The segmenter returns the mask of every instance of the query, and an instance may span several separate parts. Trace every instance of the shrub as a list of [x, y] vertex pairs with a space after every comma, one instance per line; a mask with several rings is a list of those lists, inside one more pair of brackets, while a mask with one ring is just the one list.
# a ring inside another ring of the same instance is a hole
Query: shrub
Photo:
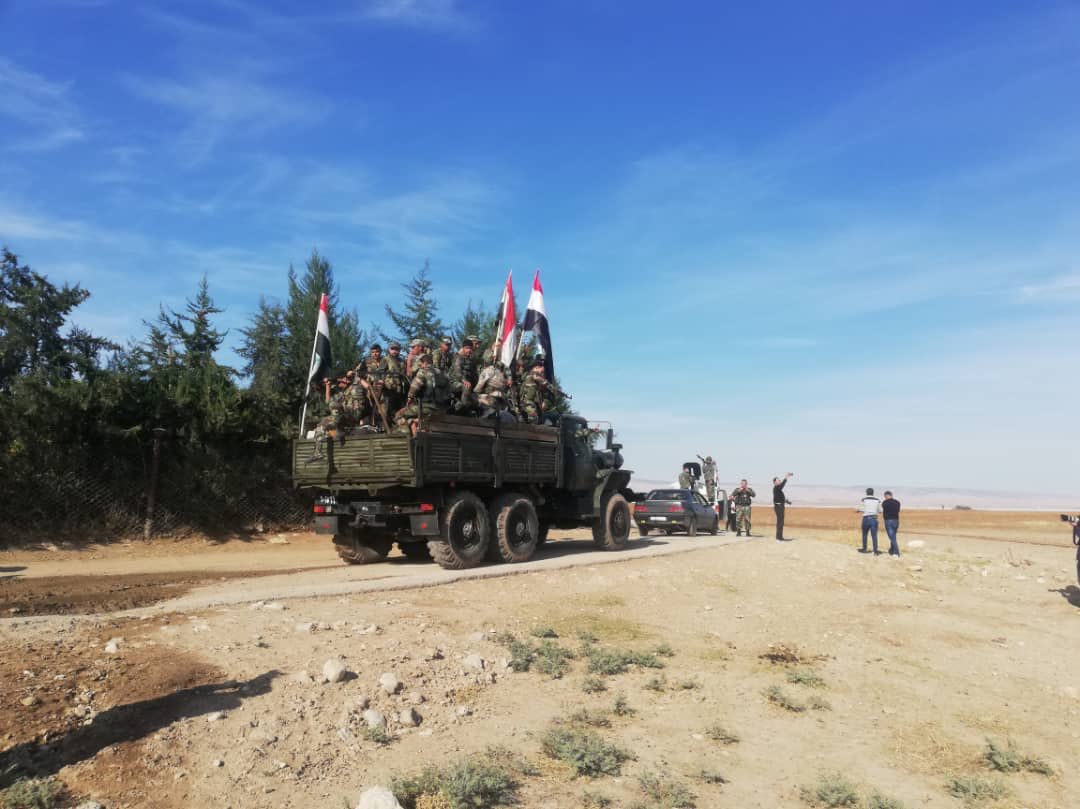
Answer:
[[379, 725], [374, 726], [365, 727], [362, 734], [366, 739], [380, 745], [389, 745], [393, 740], [393, 736], [387, 730], [385, 726]]
[[693, 809], [695, 805], [695, 796], [685, 785], [675, 780], [658, 776], [651, 773], [644, 773], [639, 778], [639, 785], [641, 789], [657, 809]]
[[789, 695], [779, 686], [774, 685], [765, 690], [764, 695], [769, 702], [791, 712], [798, 713], [805, 712], [807, 708], [805, 704], [793, 698]]
[[405, 809], [417, 809], [418, 801], [425, 796], [443, 796], [454, 809], [472, 809], [476, 807], [488, 807], [512, 805], [516, 802], [518, 785], [504, 767], [485, 762], [462, 760], [444, 769], [429, 767], [411, 778], [392, 780], [390, 789]]
[[735, 733], [730, 731], [719, 724], [712, 724], [706, 731], [706, 736], [711, 739], [723, 745], [729, 745], [739, 743], [740, 737]]
[[703, 769], [697, 774], [697, 778], [707, 784], [720, 785], [728, 783], [727, 779], [721, 773], [711, 770]]
[[605, 795], [587, 790], [582, 795], [581, 802], [583, 809], [607, 809], [613, 806], [614, 802]]
[[560, 679], [569, 669], [568, 661], [574, 658], [574, 654], [569, 650], [556, 644], [549, 640], [544, 640], [534, 654], [538, 670], [554, 679]]
[[558, 638], [558, 635], [554, 629], [550, 627], [543, 626], [541, 627], [536, 627], [532, 629], [530, 634], [534, 637], [539, 639], [552, 638]]
[[556, 727], [549, 730], [542, 739], [541, 748], [545, 755], [570, 765], [578, 776], [620, 775], [622, 763], [632, 758], [631, 754], [606, 741], [595, 732], [574, 728]]
[[819, 776], [818, 783], [812, 787], [803, 787], [800, 791], [801, 799], [814, 806], [819, 806], [834, 809], [838, 807], [858, 807], [859, 800], [858, 793], [854, 785], [850, 782], [840, 773], [824, 773]]
[[611, 721], [606, 711], [593, 711], [583, 708], [570, 715], [569, 722], [576, 725], [584, 725], [592, 727], [611, 727]]
[[636, 713], [636, 710], [630, 706], [625, 696], [621, 693], [616, 695], [615, 701], [612, 710], [613, 714], [621, 717], [630, 716]]
[[868, 797], [865, 804], [866, 809], [905, 809], [904, 803], [875, 791], [874, 790]]
[[46, 779], [25, 779], [17, 781], [0, 794], [0, 808], [5, 809], [53, 809], [58, 806], [64, 789], [63, 785], [51, 778]]
[[1053, 771], [1049, 764], [1044, 760], [1021, 754], [1016, 748], [1012, 740], [1007, 741], [1007, 746], [1003, 748], [992, 740], [987, 739], [987, 749], [984, 754], [984, 758], [990, 768], [1002, 772], [1012, 772], [1027, 771], [1045, 775], [1052, 775]]
[[1010, 793], [1008, 789], [1002, 782], [977, 776], [965, 776], [951, 779], [946, 786], [947, 791], [953, 796], [970, 803], [988, 800], [994, 800], [1004, 797]]
[[786, 678], [789, 683], [806, 686], [814, 688], [820, 688], [825, 686], [825, 681], [814, 670], [807, 668], [796, 668], [787, 672]]
[[606, 686], [601, 678], [589, 676], [591, 677], [586, 677], [582, 683], [582, 689], [585, 693], [590, 694], [600, 693], [606, 690]]
[[594, 674], [613, 675], [624, 673], [632, 666], [637, 666], [643, 668], [663, 668], [663, 664], [655, 654], [630, 650], [616, 649], [604, 649], [591, 645], [587, 645], [584, 651], [589, 660], [589, 671]]

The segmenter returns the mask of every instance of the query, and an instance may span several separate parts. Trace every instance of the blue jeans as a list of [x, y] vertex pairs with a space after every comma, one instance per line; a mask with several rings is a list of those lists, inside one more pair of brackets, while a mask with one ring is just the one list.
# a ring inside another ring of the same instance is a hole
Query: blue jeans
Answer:
[[884, 526], [890, 541], [890, 547], [889, 551], [890, 555], [900, 555], [897, 539], [897, 532], [899, 524], [899, 519], [884, 519]]
[[878, 520], [876, 516], [864, 516], [862, 520], [862, 550], [867, 551], [867, 536], [868, 531], [872, 537], [873, 549], [875, 553], [878, 553]]

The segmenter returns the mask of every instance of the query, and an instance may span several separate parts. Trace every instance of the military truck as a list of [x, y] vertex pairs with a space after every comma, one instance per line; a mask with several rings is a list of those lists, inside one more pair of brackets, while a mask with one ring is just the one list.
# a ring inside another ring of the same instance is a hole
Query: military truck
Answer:
[[[292, 460], [294, 486], [312, 495], [316, 533], [331, 535], [339, 556], [350, 565], [384, 561], [394, 544], [409, 558], [432, 558], [445, 569], [465, 569], [488, 561], [524, 562], [545, 542], [550, 528], [590, 527], [597, 547], [614, 550], [626, 547], [632, 520], [629, 503], [636, 499], [629, 485], [632, 472], [622, 469], [621, 445], [613, 442], [613, 431], [590, 427], [582, 417], [560, 416], [554, 425], [534, 425], [434, 414], [416, 435], [385, 433], [353, 434], [341, 440], [327, 440], [324, 452], [315, 456], [313, 439], [295, 439]], [[604, 449], [593, 448], [602, 435], [607, 438]]]

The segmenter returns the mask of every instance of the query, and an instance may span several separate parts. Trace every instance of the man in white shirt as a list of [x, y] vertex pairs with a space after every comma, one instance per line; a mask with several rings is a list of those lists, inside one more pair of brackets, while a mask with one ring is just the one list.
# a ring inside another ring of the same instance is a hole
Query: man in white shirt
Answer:
[[867, 544], [868, 533], [872, 536], [873, 553], [879, 556], [878, 543], [878, 515], [881, 511], [881, 501], [874, 494], [873, 488], [866, 488], [866, 495], [861, 501], [856, 511], [862, 514], [862, 544], [861, 553], [868, 553]]

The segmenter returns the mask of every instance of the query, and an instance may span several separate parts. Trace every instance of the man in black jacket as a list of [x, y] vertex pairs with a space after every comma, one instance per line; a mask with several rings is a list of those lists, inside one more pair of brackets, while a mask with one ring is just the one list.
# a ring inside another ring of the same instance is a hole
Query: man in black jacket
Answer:
[[774, 477], [773, 482], [773, 499], [774, 509], [776, 516], [776, 541], [785, 541], [783, 534], [785, 511], [785, 506], [791, 502], [787, 500], [784, 490], [787, 480], [794, 476], [789, 472], [784, 478]]

